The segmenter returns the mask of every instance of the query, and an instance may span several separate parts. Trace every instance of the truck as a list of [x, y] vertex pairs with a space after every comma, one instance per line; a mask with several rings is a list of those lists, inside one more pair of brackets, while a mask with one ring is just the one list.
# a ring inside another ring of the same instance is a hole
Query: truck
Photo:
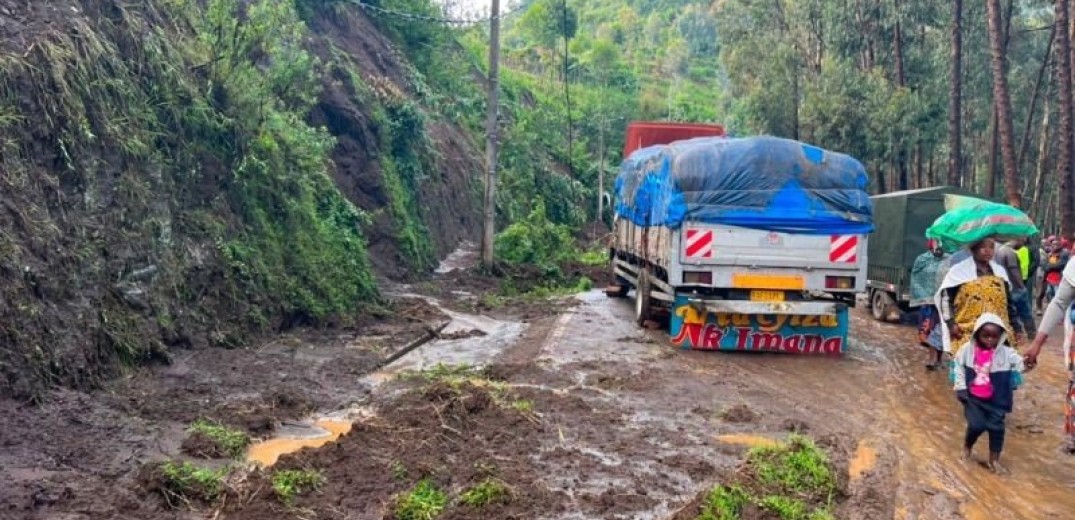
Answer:
[[901, 311], [909, 311], [910, 293], [910, 274], [916, 258], [926, 250], [926, 229], [945, 212], [945, 194], [970, 195], [966, 190], [951, 186], [939, 186], [894, 192], [872, 196], [876, 226], [868, 245], [867, 291], [870, 313], [876, 319], [882, 321], [892, 321], [899, 318]]
[[765, 136], [743, 138], [701, 137], [653, 145], [632, 151], [625, 159], [616, 180], [613, 231], [609, 254], [614, 283], [607, 291], [610, 296], [625, 297], [634, 293], [634, 317], [639, 324], [666, 321], [672, 344], [685, 349], [767, 351], [806, 354], [839, 354], [846, 350], [850, 308], [854, 306], [856, 295], [865, 291], [868, 235], [872, 230], [872, 203], [866, 191], [868, 181], [863, 164], [851, 157], [792, 140]]

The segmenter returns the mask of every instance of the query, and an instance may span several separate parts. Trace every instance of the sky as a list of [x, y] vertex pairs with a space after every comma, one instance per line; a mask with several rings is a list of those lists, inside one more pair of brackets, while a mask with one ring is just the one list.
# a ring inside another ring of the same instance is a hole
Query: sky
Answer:
[[[446, 7], [446, 12], [450, 17], [470, 20], [482, 17], [487, 17], [491, 4], [491, 0], [433, 0], [437, 3]], [[519, 4], [522, 0], [500, 0], [501, 7], [501, 12], [514, 6]]]

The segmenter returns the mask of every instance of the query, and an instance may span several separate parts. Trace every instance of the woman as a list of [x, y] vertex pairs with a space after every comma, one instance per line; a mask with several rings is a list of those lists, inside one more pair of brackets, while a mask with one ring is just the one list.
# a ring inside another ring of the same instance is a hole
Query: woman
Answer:
[[[1005, 325], [1009, 338], [1016, 338], [1010, 317], [1014, 314], [1010, 293], [1010, 282], [1005, 268], [993, 261], [996, 245], [994, 239], [988, 238], [969, 246], [969, 256], [953, 264], [946, 274], [935, 296], [935, 304], [941, 312], [942, 337], [945, 352], [952, 352], [952, 345], [962, 345], [967, 343], [977, 320], [983, 313], [992, 313], [1000, 317]], [[1016, 347], [1014, 339], [1011, 344]]]
[[910, 298], [910, 307], [919, 307], [919, 317], [918, 338], [919, 344], [929, 349], [929, 353], [926, 365], [926, 370], [935, 370], [941, 367], [944, 350], [938, 311], [933, 300], [940, 278], [941, 267], [947, 261], [947, 256], [935, 240], [927, 240], [927, 251], [916, 258], [911, 271]]
[[1038, 328], [1037, 335], [1026, 352], [1024, 358], [1027, 372], [1031, 370], [1037, 365], [1037, 359], [1044, 344], [1055, 328], [1063, 322], [1065, 326], [1064, 349], [1064, 363], [1069, 372], [1069, 383], [1066, 394], [1064, 430], [1066, 439], [1065, 450], [1069, 453], [1075, 453], [1075, 353], [1072, 348], [1073, 327], [1070, 313], [1074, 310], [1072, 304], [1075, 299], [1075, 262], [1069, 262], [1064, 269], [1055, 294], [1046, 309]]

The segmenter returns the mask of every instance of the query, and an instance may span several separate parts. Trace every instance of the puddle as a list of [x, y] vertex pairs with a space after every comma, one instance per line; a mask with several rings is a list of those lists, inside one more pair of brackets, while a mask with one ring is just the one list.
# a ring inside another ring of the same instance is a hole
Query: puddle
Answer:
[[486, 316], [461, 313], [440, 306], [436, 300], [419, 295], [405, 294], [400, 296], [411, 296], [425, 299], [450, 318], [449, 324], [440, 332], [443, 336], [461, 332], [480, 331], [485, 335], [468, 337], [457, 339], [439, 339], [431, 341], [419, 347], [381, 369], [363, 378], [365, 382], [374, 387], [391, 380], [403, 372], [429, 369], [439, 364], [450, 365], [468, 365], [476, 367], [484, 366], [518, 339], [526, 329], [527, 325], [522, 323], [498, 320]]
[[762, 436], [746, 434], [726, 434], [715, 436], [715, 439], [722, 443], [746, 446], [751, 447], [774, 447], [778, 446], [782, 443], [778, 440]]
[[435, 271], [438, 274], [443, 274], [458, 270], [464, 270], [477, 265], [479, 258], [479, 252], [477, 249], [477, 245], [471, 242], [462, 242], [458, 248], [441, 261]]
[[327, 418], [318, 420], [314, 425], [286, 425], [280, 428], [279, 436], [254, 444], [248, 449], [247, 460], [268, 467], [276, 463], [280, 456], [296, 452], [306, 448], [317, 448], [334, 441], [351, 430], [353, 422], [345, 420]]
[[856, 480], [860, 478], [875, 467], [878, 457], [876, 450], [869, 441], [860, 441], [853, 457], [849, 463], [849, 476], [852, 481]]

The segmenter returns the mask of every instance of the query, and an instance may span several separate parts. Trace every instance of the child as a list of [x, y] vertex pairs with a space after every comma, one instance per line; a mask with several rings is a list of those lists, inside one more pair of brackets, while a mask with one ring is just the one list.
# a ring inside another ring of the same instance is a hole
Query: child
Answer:
[[972, 448], [982, 433], [988, 431], [990, 457], [987, 465], [994, 473], [1003, 474], [1008, 472], [999, 462], [1004, 440], [1006, 415], [1012, 411], [1014, 391], [1023, 370], [1023, 359], [1007, 342], [1004, 324], [1000, 317], [991, 313], [985, 313], [977, 320], [971, 340], [957, 352], [954, 361], [955, 390], [959, 401], [963, 403], [967, 427], [964, 446], [964, 458], [972, 458]]

